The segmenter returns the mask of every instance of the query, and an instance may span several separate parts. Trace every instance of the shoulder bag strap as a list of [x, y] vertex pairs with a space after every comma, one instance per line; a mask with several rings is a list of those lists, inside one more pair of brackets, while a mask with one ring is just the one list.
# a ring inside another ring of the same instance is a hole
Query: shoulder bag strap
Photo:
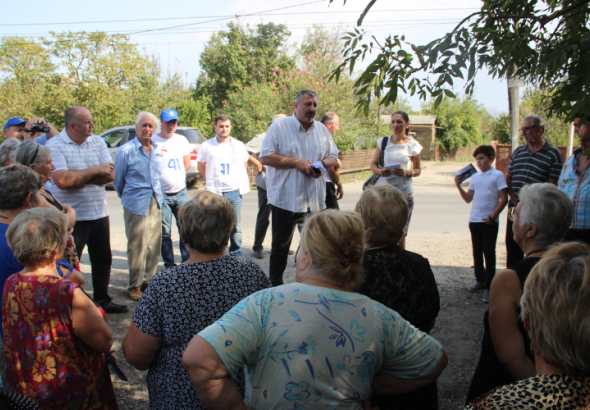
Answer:
[[390, 136], [385, 136], [387, 137], [383, 137], [381, 145], [380, 155], [379, 157], [378, 164], [379, 168], [384, 168], [384, 152], [388, 143], [389, 137]]

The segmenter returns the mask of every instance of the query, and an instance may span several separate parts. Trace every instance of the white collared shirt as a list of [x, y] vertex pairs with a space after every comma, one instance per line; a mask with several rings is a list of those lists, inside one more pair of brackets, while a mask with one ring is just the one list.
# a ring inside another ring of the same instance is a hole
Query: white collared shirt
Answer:
[[[102, 138], [96, 135], [91, 135], [80, 146], [72, 141], [64, 129], [60, 134], [50, 139], [46, 145], [51, 151], [52, 161], [55, 168], [55, 172], [63, 170], [72, 171], [84, 170], [112, 160], [105, 143]], [[53, 182], [50, 191], [60, 202], [70, 205], [76, 212], [77, 221], [96, 220], [109, 215], [105, 194], [105, 185], [86, 184], [76, 189], [61, 189]]]
[[[275, 154], [287, 157], [307, 160], [311, 163], [322, 160], [328, 157], [338, 159], [338, 150], [326, 127], [320, 121], [315, 121], [306, 132], [297, 118], [293, 115], [273, 122], [267, 132], [263, 142], [259, 158]], [[291, 212], [298, 213], [306, 212], [308, 208], [313, 212], [325, 209], [326, 183], [325, 173], [318, 178], [306, 176], [295, 168], [287, 169], [278, 169], [268, 166], [266, 174], [266, 182], [268, 202], [274, 206]]]

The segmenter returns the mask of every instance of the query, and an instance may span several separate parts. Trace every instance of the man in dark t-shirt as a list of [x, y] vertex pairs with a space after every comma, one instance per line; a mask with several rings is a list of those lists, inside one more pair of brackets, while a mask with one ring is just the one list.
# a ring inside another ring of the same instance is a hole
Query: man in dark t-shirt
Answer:
[[[506, 179], [510, 201], [509, 208], [517, 207], [519, 191], [524, 185], [536, 183], [550, 182], [556, 185], [563, 166], [561, 151], [543, 138], [544, 126], [540, 117], [531, 114], [523, 119], [521, 131], [526, 143], [514, 150], [507, 171]], [[514, 240], [512, 227], [514, 222], [509, 217], [507, 223], [506, 234], [507, 268], [523, 260], [524, 255], [518, 244]]]

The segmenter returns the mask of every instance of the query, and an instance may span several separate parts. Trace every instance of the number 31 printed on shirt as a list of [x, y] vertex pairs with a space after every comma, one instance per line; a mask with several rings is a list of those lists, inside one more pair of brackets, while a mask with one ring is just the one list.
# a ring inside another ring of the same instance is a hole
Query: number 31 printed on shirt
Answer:
[[230, 171], [229, 165], [231, 164], [227, 163], [221, 163], [221, 173], [224, 175], [229, 175], [229, 169]]
[[177, 158], [175, 159], [170, 159], [168, 163], [168, 168], [175, 169], [175, 170], [178, 169], [178, 170], [182, 169], [180, 166], [179, 160]]

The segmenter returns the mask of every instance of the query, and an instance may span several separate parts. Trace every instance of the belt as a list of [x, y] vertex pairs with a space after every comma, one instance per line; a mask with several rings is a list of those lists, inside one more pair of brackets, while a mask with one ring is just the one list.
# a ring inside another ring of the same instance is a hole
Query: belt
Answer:
[[178, 191], [173, 193], [164, 193], [164, 195], [168, 196], [172, 196], [176, 195], [184, 190], [185, 189], [182, 189]]

